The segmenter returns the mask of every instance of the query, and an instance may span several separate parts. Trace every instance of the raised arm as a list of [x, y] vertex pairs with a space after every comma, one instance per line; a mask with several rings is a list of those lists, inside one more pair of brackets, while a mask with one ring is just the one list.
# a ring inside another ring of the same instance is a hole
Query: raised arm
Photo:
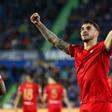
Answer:
[[107, 51], [111, 51], [112, 49], [112, 31], [110, 31], [106, 38], [104, 42], [106, 47]]
[[42, 34], [45, 39], [49, 41], [52, 45], [58, 48], [68, 54], [69, 54], [69, 49], [68, 51], [69, 45], [69, 44], [61, 39], [60, 39], [52, 32], [48, 29], [46, 27], [40, 20], [40, 17], [38, 13], [34, 13], [30, 18], [31, 22], [36, 25], [36, 26]]

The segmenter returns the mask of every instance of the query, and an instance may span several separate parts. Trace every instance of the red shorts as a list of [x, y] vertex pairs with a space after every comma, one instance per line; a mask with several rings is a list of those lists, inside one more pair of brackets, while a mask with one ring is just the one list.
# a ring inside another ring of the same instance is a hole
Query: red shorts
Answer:
[[49, 107], [48, 108], [49, 112], [61, 112], [62, 108], [62, 104], [51, 104], [47, 106]]
[[93, 102], [95, 103], [91, 103], [81, 104], [80, 107], [80, 112], [112, 112], [112, 103], [108, 102]]
[[23, 108], [23, 112], [37, 112], [37, 108], [33, 107], [35, 108], [29, 107], [31, 106], [27, 107], [29, 106], [24, 106]]
[[31, 110], [23, 109], [23, 112], [37, 112], [37, 110]]

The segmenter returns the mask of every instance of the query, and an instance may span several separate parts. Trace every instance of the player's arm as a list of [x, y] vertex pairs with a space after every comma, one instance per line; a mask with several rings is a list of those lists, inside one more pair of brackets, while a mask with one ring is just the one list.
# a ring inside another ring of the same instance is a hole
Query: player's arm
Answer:
[[14, 102], [14, 106], [15, 112], [17, 112], [17, 109], [19, 102], [21, 98], [21, 93], [19, 91]]
[[6, 88], [3, 80], [0, 74], [0, 95], [2, 95], [6, 93]]
[[36, 25], [36, 26], [42, 34], [45, 39], [49, 41], [52, 45], [58, 48], [68, 54], [69, 54], [69, 44], [61, 39], [60, 39], [52, 32], [48, 29], [46, 27], [40, 20], [40, 17], [38, 13], [34, 13], [31, 17], [32, 18], [30, 18], [32, 23]]
[[107, 51], [111, 51], [112, 49], [112, 31], [110, 31], [107, 36], [104, 42], [106, 47]]
[[45, 108], [46, 106], [46, 102], [48, 97], [47, 94], [44, 93], [42, 97], [41, 96], [42, 106], [43, 107]]
[[47, 94], [44, 93], [41, 100], [42, 100], [43, 103], [45, 103], [47, 99]]
[[42, 94], [42, 90], [40, 86], [39, 85], [39, 89], [37, 90], [39, 90], [39, 94], [38, 98], [42, 103], [42, 98], [43, 98]]
[[68, 99], [66, 90], [64, 90], [63, 97], [64, 102], [67, 106], [68, 108], [68, 112], [72, 111], [71, 110], [71, 107], [69, 99]]

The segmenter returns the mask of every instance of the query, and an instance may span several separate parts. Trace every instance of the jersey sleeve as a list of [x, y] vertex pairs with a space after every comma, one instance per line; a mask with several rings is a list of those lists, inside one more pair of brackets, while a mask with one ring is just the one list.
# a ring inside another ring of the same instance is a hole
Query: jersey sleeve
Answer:
[[106, 46], [105, 46], [104, 42], [105, 41], [101, 42], [101, 47], [102, 45], [103, 49], [106, 53], [107, 54], [111, 56], [112, 56], [112, 50], [108, 52], [106, 49]]
[[69, 47], [69, 54], [72, 56], [70, 57], [74, 57], [74, 55], [78, 50], [80, 46], [81, 45], [77, 45], [71, 44]]
[[69, 54], [72, 56], [70, 57], [74, 57], [74, 45], [70, 45], [69, 48]]

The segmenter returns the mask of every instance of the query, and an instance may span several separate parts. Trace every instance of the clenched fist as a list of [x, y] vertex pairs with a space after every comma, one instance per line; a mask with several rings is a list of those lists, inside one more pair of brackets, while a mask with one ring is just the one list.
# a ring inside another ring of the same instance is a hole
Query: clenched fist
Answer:
[[40, 22], [40, 17], [38, 13], [33, 13], [30, 18], [31, 22], [35, 24], [39, 24]]

